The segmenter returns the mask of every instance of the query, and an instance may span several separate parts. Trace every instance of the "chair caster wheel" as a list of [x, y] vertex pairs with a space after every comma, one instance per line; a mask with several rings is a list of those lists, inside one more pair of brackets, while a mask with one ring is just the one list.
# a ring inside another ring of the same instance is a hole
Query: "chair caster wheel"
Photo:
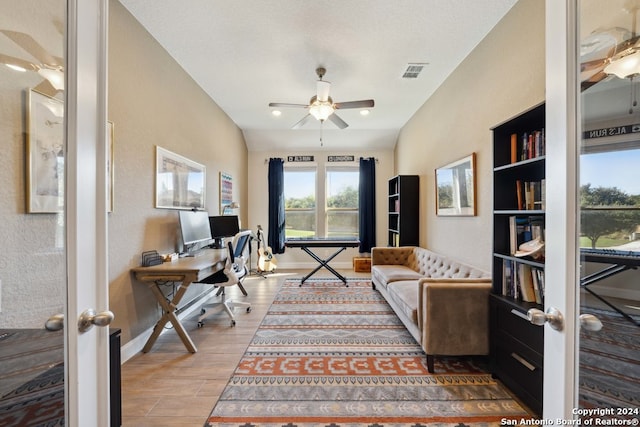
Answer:
[[197, 322], [197, 326], [198, 328], [202, 328], [204, 324], [202, 321], [198, 321], [200, 322]]
[[246, 312], [249, 313], [251, 312], [251, 307], [247, 307]]
[[234, 327], [235, 327], [236, 323], [236, 322], [235, 320], [231, 320], [231, 326]]

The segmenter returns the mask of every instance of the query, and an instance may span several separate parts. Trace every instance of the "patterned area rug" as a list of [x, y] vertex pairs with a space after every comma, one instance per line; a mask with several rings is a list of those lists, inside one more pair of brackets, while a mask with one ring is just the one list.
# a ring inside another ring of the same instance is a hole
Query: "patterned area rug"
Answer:
[[[592, 332], [581, 329], [580, 366], [579, 376], [580, 386], [580, 406], [587, 408], [640, 408], [640, 328], [616, 312], [605, 310], [584, 307], [580, 312], [594, 314], [602, 321], [603, 327], [600, 331]], [[639, 316], [635, 316], [636, 322]], [[637, 413], [632, 415], [637, 417]]]
[[348, 288], [339, 280], [309, 278], [301, 288], [299, 278], [285, 281], [231, 379], [204, 426], [281, 427], [305, 427], [318, 426], [349, 427], [372, 426], [376, 427], [437, 425], [448, 426], [477, 426], [500, 425], [501, 420], [530, 417], [485, 370], [481, 361], [464, 358], [436, 358], [436, 374], [428, 374], [425, 355], [380, 294], [372, 289], [369, 280], [349, 280]]

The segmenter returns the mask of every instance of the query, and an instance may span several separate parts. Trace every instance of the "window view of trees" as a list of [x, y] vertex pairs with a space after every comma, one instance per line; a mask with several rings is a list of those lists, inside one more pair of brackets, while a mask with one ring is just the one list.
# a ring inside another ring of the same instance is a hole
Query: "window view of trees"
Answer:
[[338, 168], [334, 169], [328, 169], [326, 173], [326, 185], [327, 227], [327, 237], [357, 237], [359, 233], [358, 220], [359, 170], [354, 168], [347, 169], [343, 168]]
[[[627, 244], [631, 241], [640, 239], [638, 227], [640, 223], [640, 195], [630, 195], [616, 187], [592, 187], [590, 183], [580, 187], [581, 225], [581, 246], [594, 248], [599, 247], [616, 247]], [[640, 250], [640, 243], [637, 248]]]
[[284, 179], [285, 213], [285, 235], [287, 238], [292, 237], [314, 237], [316, 234], [316, 195], [315, 190], [316, 174], [315, 169], [311, 170], [307, 169], [292, 169], [290, 170], [285, 170]]
[[[285, 170], [284, 190], [285, 202], [285, 237], [317, 237], [319, 227], [326, 237], [358, 237], [358, 202], [359, 172], [358, 168], [335, 167], [327, 169], [324, 176], [326, 185], [324, 194], [325, 206], [318, 206], [316, 194], [316, 169], [294, 168]], [[319, 218], [325, 221], [321, 228], [318, 222]]]

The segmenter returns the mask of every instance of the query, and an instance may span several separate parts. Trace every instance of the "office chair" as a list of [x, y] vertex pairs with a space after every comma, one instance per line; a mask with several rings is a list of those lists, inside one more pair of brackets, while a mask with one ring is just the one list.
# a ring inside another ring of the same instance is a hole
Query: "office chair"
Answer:
[[216, 273], [201, 282], [214, 284], [220, 288], [215, 296], [221, 296], [221, 302], [203, 304], [201, 308], [201, 314], [198, 318], [198, 327], [202, 327], [206, 318], [224, 309], [231, 318], [231, 326], [235, 326], [236, 323], [233, 311], [235, 307], [245, 307], [247, 312], [251, 312], [251, 303], [245, 302], [235, 301], [231, 299], [226, 299], [224, 291], [226, 287], [238, 285], [242, 293], [246, 296], [247, 292], [241, 284], [248, 271], [245, 261], [244, 252], [250, 237], [251, 230], [243, 230], [234, 236], [233, 242], [228, 242], [228, 255], [224, 269]]

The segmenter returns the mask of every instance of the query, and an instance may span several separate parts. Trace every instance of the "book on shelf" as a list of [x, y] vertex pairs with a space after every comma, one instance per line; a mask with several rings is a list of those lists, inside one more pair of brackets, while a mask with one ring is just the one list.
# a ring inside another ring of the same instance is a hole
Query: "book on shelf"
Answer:
[[509, 217], [509, 254], [513, 256], [516, 252], [521, 244], [537, 238], [542, 241], [545, 241], [544, 230], [544, 218], [541, 216], [517, 216], [513, 215]]
[[545, 155], [546, 148], [545, 131], [543, 127], [543, 129], [530, 132], [525, 132], [522, 134], [519, 160], [521, 161], [531, 159]]
[[518, 210], [543, 210], [545, 206], [545, 180], [543, 179], [539, 181], [530, 181], [516, 180], [516, 201]]
[[510, 148], [511, 152], [510, 151], [511, 156], [510, 159], [511, 163], [515, 163], [518, 161], [517, 146], [517, 141], [518, 137], [515, 133], [511, 135], [511, 144]]
[[544, 298], [544, 270], [513, 260], [504, 259], [502, 271], [502, 295], [521, 301], [528, 302], [534, 302], [539, 304], [543, 304]]

